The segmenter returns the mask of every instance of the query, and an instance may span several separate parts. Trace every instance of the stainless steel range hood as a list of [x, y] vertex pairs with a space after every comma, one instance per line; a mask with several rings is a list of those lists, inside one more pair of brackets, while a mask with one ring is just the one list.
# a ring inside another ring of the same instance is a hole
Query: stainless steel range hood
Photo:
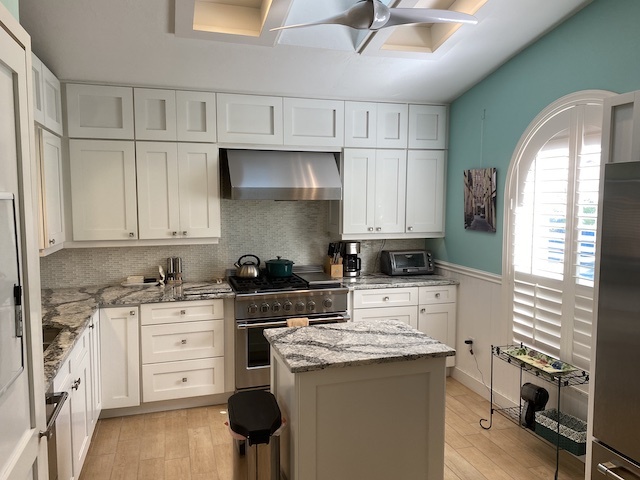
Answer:
[[241, 200], [341, 200], [342, 187], [335, 154], [323, 152], [280, 151], [221, 149], [222, 198]]

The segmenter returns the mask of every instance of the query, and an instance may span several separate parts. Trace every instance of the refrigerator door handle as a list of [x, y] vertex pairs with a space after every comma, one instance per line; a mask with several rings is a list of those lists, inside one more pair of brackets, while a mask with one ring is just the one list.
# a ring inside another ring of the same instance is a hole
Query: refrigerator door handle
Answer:
[[[612, 462], [604, 462], [598, 464], [597, 468], [598, 472], [608, 478], [615, 480], [638, 480], [637, 476], [620, 466], [616, 465]], [[621, 476], [614, 472], [614, 468], [620, 470], [620, 473], [624, 473], [625, 476]]]

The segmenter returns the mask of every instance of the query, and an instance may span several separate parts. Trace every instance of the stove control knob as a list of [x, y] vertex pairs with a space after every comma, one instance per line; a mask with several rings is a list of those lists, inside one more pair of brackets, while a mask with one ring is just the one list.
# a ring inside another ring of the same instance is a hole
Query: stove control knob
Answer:
[[297, 302], [295, 306], [295, 311], [299, 313], [304, 312], [306, 307], [305, 303], [301, 302]]
[[278, 302], [274, 302], [272, 305], [272, 311], [277, 313], [278, 312], [279, 312], [281, 308], [281, 304]]
[[258, 309], [257, 305], [253, 303], [249, 305], [247, 310], [249, 314], [253, 314], [257, 313]]
[[307, 304], [307, 310], [310, 312], [314, 312], [316, 309], [316, 303], [313, 301], [309, 301]]
[[292, 302], [286, 300], [283, 306], [284, 311], [289, 312], [291, 311], [293, 306]]
[[325, 308], [331, 308], [333, 304], [333, 302], [331, 298], [326, 298], [325, 300], [324, 298], [323, 304]]
[[263, 313], [268, 313], [270, 308], [270, 306], [269, 304], [265, 302], [266, 303], [262, 303], [260, 307], [260, 311]]

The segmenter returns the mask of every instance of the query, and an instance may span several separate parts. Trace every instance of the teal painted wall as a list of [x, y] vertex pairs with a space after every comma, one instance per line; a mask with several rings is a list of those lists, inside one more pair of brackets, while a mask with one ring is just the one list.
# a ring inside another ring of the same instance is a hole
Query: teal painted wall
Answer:
[[1, 2], [12, 14], [16, 19], [19, 19], [19, 0], [0, 0], [0, 4]]
[[[640, 89], [640, 0], [595, 0], [594, 2], [511, 60], [453, 102], [450, 111], [445, 238], [427, 240], [426, 244], [433, 252], [436, 258], [455, 264], [497, 274], [502, 271], [504, 192], [505, 180], [512, 155], [523, 132], [540, 111], [556, 100], [572, 92], [590, 89], [601, 89], [621, 93]], [[467, 169], [496, 167], [498, 187], [497, 210], [497, 232], [493, 234], [465, 230], [463, 214], [463, 171]]]

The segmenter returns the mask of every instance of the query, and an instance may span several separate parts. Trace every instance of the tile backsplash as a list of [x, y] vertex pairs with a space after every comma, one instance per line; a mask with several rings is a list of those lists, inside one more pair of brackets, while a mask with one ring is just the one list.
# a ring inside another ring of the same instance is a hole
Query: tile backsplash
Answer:
[[[225, 270], [233, 267], [233, 263], [243, 254], [254, 254], [264, 261], [281, 256], [301, 265], [322, 265], [329, 241], [337, 241], [327, 231], [329, 202], [319, 201], [276, 202], [272, 201], [242, 201], [222, 200], [222, 237], [218, 245], [206, 245], [64, 249], [40, 260], [42, 288], [58, 288], [120, 283], [129, 275], [158, 276], [158, 264], [166, 268], [166, 257], [178, 256], [183, 258], [183, 277], [185, 281], [202, 281], [224, 276]], [[361, 255], [364, 274], [380, 270], [376, 260], [381, 249], [403, 249], [424, 248], [424, 239], [408, 240], [365, 241], [361, 243]]]

